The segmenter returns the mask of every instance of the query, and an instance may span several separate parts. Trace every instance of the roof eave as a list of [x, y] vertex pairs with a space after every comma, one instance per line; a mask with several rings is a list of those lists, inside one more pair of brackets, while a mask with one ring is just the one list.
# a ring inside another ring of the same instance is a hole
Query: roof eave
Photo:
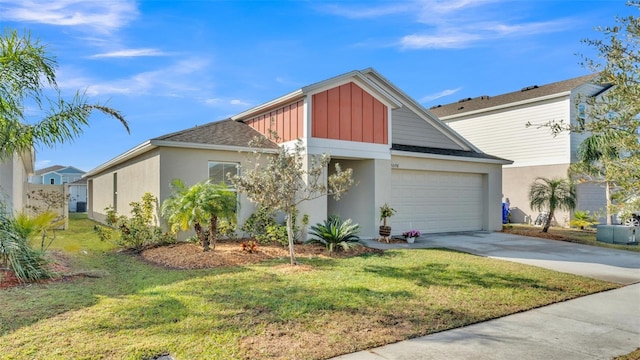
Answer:
[[434, 159], [441, 160], [453, 160], [469, 162], [480, 163], [484, 163], [504, 165], [508, 165], [513, 164], [513, 161], [504, 159], [500, 159], [480, 158], [460, 156], [448, 155], [426, 153], [406, 151], [402, 150], [391, 150], [391, 155], [404, 156], [410, 156], [414, 157]]
[[548, 95], [515, 102], [494, 106], [456, 114], [438, 117], [443, 121], [454, 119], [460, 117], [468, 116], [493, 111], [499, 110], [507, 108], [519, 106], [542, 101], [551, 100], [557, 98], [566, 97], [571, 95], [572, 91], [566, 91], [562, 92]]
[[155, 148], [156, 146], [152, 144], [151, 140], [148, 140], [143, 143], [127, 151], [108, 161], [89, 171], [82, 176], [82, 178], [88, 178], [96, 175], [112, 167], [137, 156], [141, 154], [145, 153]]
[[272, 109], [284, 104], [289, 103], [296, 100], [302, 99], [305, 95], [301, 88], [290, 93], [280, 97], [247, 110], [231, 117], [232, 120], [236, 121], [245, 119], [255, 115], [258, 115]]
[[164, 140], [152, 140], [150, 144], [160, 147], [174, 147], [194, 149], [219, 150], [226, 151], [248, 152], [252, 152], [257, 151], [267, 153], [277, 153], [279, 149], [275, 148], [256, 148], [245, 146], [222, 145], [216, 144], [205, 144], [185, 142], [172, 141]]

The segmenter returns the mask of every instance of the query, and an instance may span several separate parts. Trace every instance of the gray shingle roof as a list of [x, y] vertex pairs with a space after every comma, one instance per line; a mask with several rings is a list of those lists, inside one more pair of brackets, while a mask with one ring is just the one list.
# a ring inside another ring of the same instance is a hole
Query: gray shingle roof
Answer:
[[[264, 137], [263, 135], [248, 125], [239, 121], [228, 119], [197, 126], [189, 129], [164, 135], [150, 140], [158, 140], [200, 144], [231, 146], [242, 147], [248, 147], [249, 142], [257, 136]], [[278, 145], [272, 142], [268, 141], [259, 147], [277, 149]]]
[[469, 98], [453, 103], [431, 107], [428, 111], [439, 117], [443, 117], [460, 114], [468, 112], [507, 104], [536, 98], [559, 93], [571, 90], [583, 84], [593, 80], [599, 75], [596, 73], [549, 84], [538, 86], [530, 86], [514, 92], [493, 96], [481, 96], [474, 98]]
[[506, 159], [475, 151], [458, 150], [454, 149], [448, 149], [416, 146], [396, 144], [392, 144], [392, 150], [404, 151], [408, 152], [432, 154], [450, 156], [463, 157], [494, 160], [512, 162]]

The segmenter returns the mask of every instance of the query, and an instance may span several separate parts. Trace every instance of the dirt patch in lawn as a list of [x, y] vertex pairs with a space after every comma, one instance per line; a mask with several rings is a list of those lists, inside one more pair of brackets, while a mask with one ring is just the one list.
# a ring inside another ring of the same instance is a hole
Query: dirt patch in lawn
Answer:
[[[277, 258], [289, 258], [289, 249], [280, 245], [270, 244], [257, 246], [256, 252], [250, 253], [242, 250], [242, 241], [228, 240], [217, 243], [216, 247], [210, 251], [204, 252], [201, 246], [193, 243], [182, 243], [148, 249], [142, 252], [141, 256], [145, 261], [173, 269], [196, 269], [235, 266], [251, 264]], [[336, 258], [356, 256], [366, 253], [380, 253], [380, 250], [372, 249], [361, 246], [357, 246], [348, 251], [339, 251], [329, 255], [325, 248], [316, 244], [303, 245], [295, 244], [295, 258], [314, 257], [332, 257]], [[298, 266], [294, 271], [309, 271], [303, 266]]]
[[551, 229], [547, 232], [542, 232], [542, 228], [503, 228], [502, 232], [512, 234], [526, 236], [542, 238], [546, 239], [564, 241], [569, 242], [582, 243], [584, 242], [577, 239], [569, 232], [565, 235], [555, 232]]
[[[64, 254], [58, 251], [49, 251], [46, 257], [48, 262], [47, 267], [54, 275], [54, 278], [46, 279], [36, 282], [37, 284], [42, 284], [69, 279], [69, 277], [79, 275], [69, 275], [68, 257]], [[20, 285], [27, 284], [16, 277], [13, 271], [5, 268], [0, 268], [0, 290]]]

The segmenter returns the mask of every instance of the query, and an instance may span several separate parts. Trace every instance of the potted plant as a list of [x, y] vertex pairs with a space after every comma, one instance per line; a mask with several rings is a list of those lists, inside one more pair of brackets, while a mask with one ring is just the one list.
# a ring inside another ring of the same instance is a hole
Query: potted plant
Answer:
[[420, 231], [416, 230], [411, 230], [409, 231], [403, 232], [402, 236], [403, 235], [408, 243], [414, 243], [417, 237], [421, 236], [421, 235]]
[[387, 219], [395, 214], [396, 210], [392, 208], [386, 203], [380, 207], [380, 219], [383, 223], [383, 225], [379, 227], [379, 235], [385, 239], [388, 240], [391, 233], [391, 227], [387, 225]]

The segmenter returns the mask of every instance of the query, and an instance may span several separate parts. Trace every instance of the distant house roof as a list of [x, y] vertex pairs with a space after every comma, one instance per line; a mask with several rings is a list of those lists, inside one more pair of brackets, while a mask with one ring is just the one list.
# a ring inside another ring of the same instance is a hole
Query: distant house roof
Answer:
[[441, 118], [454, 115], [463, 114], [469, 112], [518, 102], [560, 93], [570, 91], [583, 84], [594, 80], [600, 74], [596, 73], [540, 86], [534, 85], [525, 87], [520, 90], [495, 96], [490, 96], [486, 95], [473, 98], [462, 99], [457, 102], [444, 105], [438, 105], [430, 108], [429, 111]]
[[392, 144], [392, 150], [409, 152], [418, 153], [438, 155], [458, 157], [473, 158], [489, 160], [493, 160], [505, 164], [511, 164], [513, 161], [480, 152], [463, 150], [449, 149], [416, 146], [396, 144]]
[[[229, 119], [192, 127], [188, 129], [168, 134], [151, 139], [152, 142], [157, 141], [168, 141], [184, 143], [201, 144], [241, 147], [248, 147], [250, 141], [257, 137], [264, 137], [264, 135], [242, 122]], [[269, 148], [278, 149], [278, 145], [272, 142], [268, 141], [260, 145], [261, 148]]]
[[68, 184], [71, 185], [87, 185], [87, 179], [85, 178], [81, 178], [81, 179], [74, 181]]
[[66, 166], [58, 165], [55, 165], [51, 166], [41, 169], [35, 171], [35, 175], [42, 175], [47, 173], [54, 172], [58, 170], [66, 168]]

